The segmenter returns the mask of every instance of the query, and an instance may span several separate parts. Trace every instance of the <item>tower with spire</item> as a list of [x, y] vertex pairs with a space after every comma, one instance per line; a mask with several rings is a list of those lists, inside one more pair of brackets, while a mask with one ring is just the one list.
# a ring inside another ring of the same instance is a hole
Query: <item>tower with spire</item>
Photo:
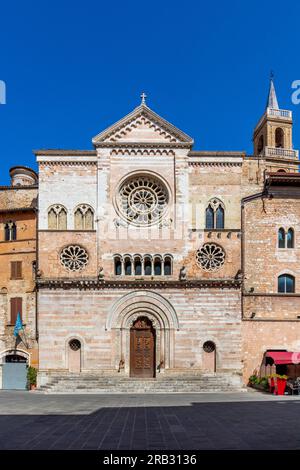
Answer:
[[293, 160], [298, 159], [298, 151], [293, 149], [292, 140], [292, 127], [293, 123], [292, 118], [292, 111], [280, 109], [277, 98], [273, 78], [273, 74], [271, 74], [270, 80], [269, 91], [265, 111], [255, 128], [253, 137], [254, 147], [254, 155], [278, 160]]

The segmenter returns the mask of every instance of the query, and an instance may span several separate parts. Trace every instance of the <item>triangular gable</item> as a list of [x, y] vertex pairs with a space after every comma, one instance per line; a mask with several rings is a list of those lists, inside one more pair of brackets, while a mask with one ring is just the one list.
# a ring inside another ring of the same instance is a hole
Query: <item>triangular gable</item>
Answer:
[[193, 139], [171, 124], [162, 118], [144, 104], [141, 104], [125, 117], [93, 138], [92, 141], [95, 146], [106, 143], [128, 143], [166, 143], [174, 144], [179, 143], [185, 143], [191, 146], [193, 143]]

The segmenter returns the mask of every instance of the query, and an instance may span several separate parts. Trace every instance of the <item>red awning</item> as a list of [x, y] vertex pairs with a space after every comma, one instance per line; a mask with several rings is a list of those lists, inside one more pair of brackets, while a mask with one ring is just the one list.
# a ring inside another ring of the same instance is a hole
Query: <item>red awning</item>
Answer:
[[273, 351], [271, 352], [267, 352], [265, 355], [266, 359], [267, 357], [272, 358], [275, 364], [299, 364], [300, 362], [300, 352], [295, 352], [277, 351]]

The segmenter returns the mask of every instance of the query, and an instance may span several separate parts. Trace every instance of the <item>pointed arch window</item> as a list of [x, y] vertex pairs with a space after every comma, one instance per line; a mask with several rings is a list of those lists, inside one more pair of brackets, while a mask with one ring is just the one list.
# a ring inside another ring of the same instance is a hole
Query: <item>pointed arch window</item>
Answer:
[[88, 205], [86, 204], [80, 204], [76, 209], [74, 215], [74, 224], [75, 230], [93, 230], [94, 228], [94, 212], [92, 208]]
[[278, 231], [278, 248], [284, 248], [293, 249], [295, 245], [295, 240], [294, 229], [290, 227], [287, 231], [283, 228], [281, 227]]
[[219, 229], [223, 229], [224, 227], [224, 209], [220, 204], [216, 211], [216, 228]]
[[13, 241], [17, 239], [17, 227], [15, 222], [11, 221], [8, 221], [4, 226], [4, 237], [5, 241]]
[[209, 229], [213, 229], [214, 227], [214, 211], [212, 207], [210, 206], [209, 205], [206, 209], [206, 228]]
[[286, 238], [287, 248], [294, 248], [294, 232], [293, 228], [289, 228], [287, 234]]
[[225, 223], [225, 211], [223, 203], [219, 200], [219, 199], [215, 198], [208, 202], [209, 203], [206, 209], [206, 229], [224, 229]]
[[278, 277], [278, 292], [281, 293], [294, 293], [295, 291], [295, 277], [289, 274], [283, 274]]
[[65, 207], [61, 205], [57, 204], [55, 205], [50, 207], [48, 211], [48, 229], [51, 230], [66, 230], [67, 228], [67, 211]]
[[284, 228], [280, 228], [278, 231], [278, 248], [285, 248], [285, 232]]

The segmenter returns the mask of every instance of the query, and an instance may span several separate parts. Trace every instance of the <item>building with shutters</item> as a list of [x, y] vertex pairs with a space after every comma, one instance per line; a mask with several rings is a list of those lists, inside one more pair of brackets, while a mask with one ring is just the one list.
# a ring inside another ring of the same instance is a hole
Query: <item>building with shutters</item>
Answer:
[[[36, 301], [35, 277], [36, 261], [36, 228], [37, 212], [38, 178], [34, 171], [25, 167], [15, 167], [10, 170], [11, 186], [0, 186], [0, 388], [25, 388], [24, 379], [24, 374], [20, 378], [18, 364], [22, 363], [38, 367]], [[14, 327], [18, 313], [20, 313], [24, 329], [16, 339], [13, 334]]]

